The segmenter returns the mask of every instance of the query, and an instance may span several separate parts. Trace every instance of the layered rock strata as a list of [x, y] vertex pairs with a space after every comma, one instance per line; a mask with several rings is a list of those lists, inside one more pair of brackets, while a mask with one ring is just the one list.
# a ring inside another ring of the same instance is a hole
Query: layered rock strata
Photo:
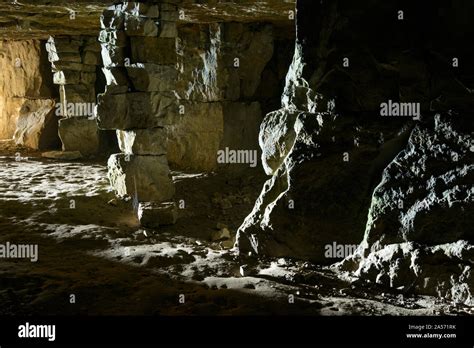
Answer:
[[101, 48], [96, 37], [68, 36], [70, 37], [50, 37], [45, 45], [48, 52], [48, 58], [51, 64], [54, 84], [58, 86], [60, 99], [56, 109], [56, 115], [59, 119], [59, 133], [64, 151], [79, 151], [85, 157], [94, 156], [106, 151], [107, 138], [110, 132], [102, 131], [98, 129], [95, 113], [97, 92], [102, 92], [104, 87], [103, 77], [100, 71], [102, 65]]

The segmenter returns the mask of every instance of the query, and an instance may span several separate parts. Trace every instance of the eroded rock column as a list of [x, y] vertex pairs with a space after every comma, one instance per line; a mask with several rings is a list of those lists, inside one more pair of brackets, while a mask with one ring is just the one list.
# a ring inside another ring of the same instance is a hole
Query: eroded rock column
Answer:
[[100, 46], [94, 37], [71, 36], [67, 37], [57, 38], [50, 37], [46, 45], [49, 60], [51, 63], [54, 83], [59, 86], [60, 101], [56, 109], [56, 116], [60, 118], [59, 123], [59, 135], [61, 139], [63, 151], [79, 151], [82, 155], [87, 157], [97, 155], [101, 150], [101, 133], [98, 128], [94, 113], [96, 102], [96, 95], [97, 67], [101, 65]]
[[[169, 113], [177, 113], [177, 105], [172, 91], [176, 78], [176, 29], [177, 7], [171, 4], [129, 2], [112, 6], [105, 11], [101, 19], [102, 28], [99, 38], [102, 48], [103, 69], [107, 84], [105, 92], [99, 96], [97, 112], [100, 129], [116, 130], [121, 152], [110, 157], [108, 162], [110, 183], [119, 197], [129, 196], [137, 202], [149, 202], [160, 203], [172, 200], [175, 191], [166, 157], [165, 116]], [[160, 205], [140, 204], [139, 217], [156, 214], [155, 224], [159, 224], [159, 220], [169, 223], [171, 219], [163, 219], [163, 214], [174, 213], [174, 209], [164, 211]]]

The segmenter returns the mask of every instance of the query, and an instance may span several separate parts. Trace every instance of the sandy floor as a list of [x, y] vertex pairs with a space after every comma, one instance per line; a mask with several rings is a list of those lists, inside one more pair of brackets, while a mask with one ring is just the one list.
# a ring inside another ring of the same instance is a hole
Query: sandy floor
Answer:
[[[232, 240], [211, 242], [218, 223], [227, 225], [233, 237], [240, 223], [251, 208], [261, 183], [261, 178], [246, 175], [244, 180], [217, 175], [173, 173], [177, 188], [176, 200], [186, 197], [186, 208], [180, 210], [180, 219], [176, 225], [156, 230], [144, 229], [139, 226], [130, 202], [116, 201], [107, 181], [105, 164], [88, 162], [58, 162], [40, 158], [38, 154], [14, 147], [10, 143], [2, 142], [0, 161], [0, 243], [38, 244], [39, 258], [37, 262], [24, 259], [0, 259], [0, 314], [58, 314], [169, 315], [192, 314], [210, 315], [219, 314], [299, 314], [332, 315], [356, 314], [371, 315], [413, 315], [469, 313], [473, 309], [455, 307], [428, 297], [408, 297], [372, 287], [355, 287], [336, 278], [330, 270], [314, 265], [284, 259], [263, 261], [257, 266], [248, 266], [244, 277], [240, 271], [241, 264], [231, 249]], [[75, 297], [75, 304], [70, 301], [72, 293]]]

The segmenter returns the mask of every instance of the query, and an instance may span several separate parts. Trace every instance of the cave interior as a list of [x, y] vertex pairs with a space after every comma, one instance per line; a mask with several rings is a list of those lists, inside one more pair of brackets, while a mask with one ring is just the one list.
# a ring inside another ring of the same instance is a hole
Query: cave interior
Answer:
[[0, 303], [0, 314], [189, 315], [309, 314], [314, 315], [403, 315], [474, 314], [473, 156], [474, 52], [472, 46], [474, 5], [467, 0], [433, 0], [428, 7], [419, 2], [274, 0], [208, 1], [186, 0], [122, 1], [100, 0], [25, 0], [0, 2]]

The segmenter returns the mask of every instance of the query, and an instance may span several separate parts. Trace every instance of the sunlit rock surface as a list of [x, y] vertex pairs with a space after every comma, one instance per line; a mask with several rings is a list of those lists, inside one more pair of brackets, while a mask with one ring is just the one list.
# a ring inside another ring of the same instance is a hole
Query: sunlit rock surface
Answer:
[[36, 150], [53, 149], [59, 147], [58, 130], [58, 123], [56, 113], [56, 108], [55, 101], [50, 99], [32, 99], [25, 101], [20, 109], [15, 132], [13, 138], [18, 145], [22, 145]]
[[[51, 104], [51, 99], [54, 99], [57, 94], [54, 88], [52, 76], [49, 72], [47, 61], [47, 53], [44, 46], [44, 42], [37, 40], [28, 40], [26, 41], [4, 41], [0, 42], [0, 67], [2, 71], [2, 77], [0, 80], [0, 138], [12, 138], [16, 130], [17, 120], [20, 114], [30, 113], [34, 114], [36, 111], [39, 114], [45, 113], [40, 109], [46, 104]], [[25, 133], [25, 128], [17, 130], [20, 133]], [[37, 141], [30, 143], [37, 148]], [[38, 116], [38, 120], [41, 121], [42, 116]], [[21, 128], [25, 126], [23, 120]], [[55, 105], [50, 105], [52, 109]]]
[[109, 179], [112, 186], [119, 196], [123, 197], [127, 195], [133, 197], [139, 201], [150, 201], [161, 202], [172, 199], [175, 191], [170, 175], [168, 164], [165, 156], [145, 156], [135, 155], [115, 154], [108, 159]]

